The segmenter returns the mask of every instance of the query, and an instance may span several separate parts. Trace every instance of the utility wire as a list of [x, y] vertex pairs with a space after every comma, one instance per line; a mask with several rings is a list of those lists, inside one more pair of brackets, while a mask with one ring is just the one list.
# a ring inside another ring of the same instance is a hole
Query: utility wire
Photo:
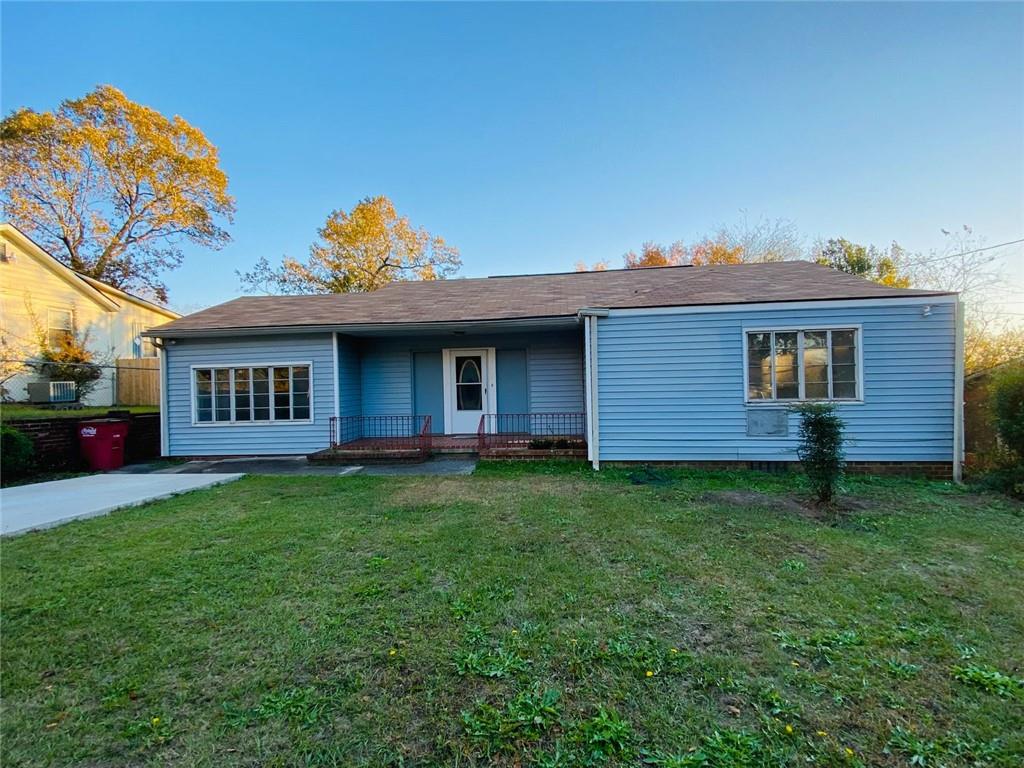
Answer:
[[942, 261], [974, 254], [975, 253], [1001, 248], [1022, 243], [1024, 243], [1024, 238], [1018, 239], [959, 253], [936, 256], [921, 260], [919, 263], [929, 263], [937, 261]]

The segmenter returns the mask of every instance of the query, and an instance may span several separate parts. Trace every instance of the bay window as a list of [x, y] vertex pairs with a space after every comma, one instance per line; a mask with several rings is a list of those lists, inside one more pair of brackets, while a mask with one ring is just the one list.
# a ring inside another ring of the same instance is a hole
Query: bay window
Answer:
[[855, 400], [860, 399], [858, 370], [858, 330], [854, 328], [830, 328], [818, 330], [762, 330], [746, 332], [746, 395], [748, 401]]
[[279, 422], [312, 422], [311, 380], [309, 363], [285, 365], [252, 366], [225, 368], [199, 367], [193, 368], [194, 388], [194, 424]]

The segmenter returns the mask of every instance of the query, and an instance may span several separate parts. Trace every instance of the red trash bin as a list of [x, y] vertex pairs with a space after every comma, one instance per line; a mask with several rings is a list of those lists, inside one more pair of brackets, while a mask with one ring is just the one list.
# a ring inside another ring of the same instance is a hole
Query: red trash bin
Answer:
[[124, 448], [129, 425], [127, 421], [120, 419], [96, 419], [80, 422], [78, 428], [81, 453], [88, 463], [91, 469], [100, 471], [121, 468], [124, 463]]

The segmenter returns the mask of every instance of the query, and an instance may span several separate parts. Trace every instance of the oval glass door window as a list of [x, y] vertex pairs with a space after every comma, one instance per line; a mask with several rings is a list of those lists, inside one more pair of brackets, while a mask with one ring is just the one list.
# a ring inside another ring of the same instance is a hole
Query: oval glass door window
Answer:
[[457, 409], [461, 411], [482, 411], [482, 375], [481, 371], [482, 361], [481, 356], [456, 356], [456, 401]]

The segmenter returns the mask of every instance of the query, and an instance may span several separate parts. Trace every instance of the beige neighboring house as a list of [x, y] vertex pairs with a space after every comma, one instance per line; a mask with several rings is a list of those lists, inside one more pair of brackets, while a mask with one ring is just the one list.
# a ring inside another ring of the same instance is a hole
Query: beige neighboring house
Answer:
[[[48, 253], [12, 224], [0, 222], [0, 334], [4, 359], [32, 359], [38, 356], [40, 331], [54, 339], [75, 329], [88, 333], [88, 345], [102, 362], [109, 363], [99, 384], [84, 402], [89, 405], [103, 406], [114, 404], [116, 388], [116, 360], [156, 358], [157, 352], [150, 340], [141, 336], [143, 331], [181, 317], [178, 313], [73, 271]], [[21, 371], [3, 383], [5, 400], [20, 402], [29, 400], [27, 384], [44, 380], [32, 371]], [[4, 362], [5, 370], [12, 364]]]

